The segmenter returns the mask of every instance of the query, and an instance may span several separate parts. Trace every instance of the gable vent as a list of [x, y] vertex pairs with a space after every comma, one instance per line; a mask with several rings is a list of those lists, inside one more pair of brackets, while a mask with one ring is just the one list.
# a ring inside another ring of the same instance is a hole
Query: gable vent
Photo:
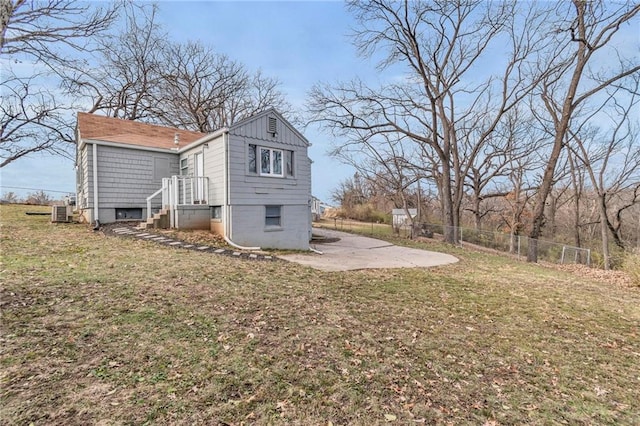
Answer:
[[277, 134], [277, 121], [275, 117], [269, 117], [268, 120], [268, 133], [272, 134], [274, 136], [278, 135]]

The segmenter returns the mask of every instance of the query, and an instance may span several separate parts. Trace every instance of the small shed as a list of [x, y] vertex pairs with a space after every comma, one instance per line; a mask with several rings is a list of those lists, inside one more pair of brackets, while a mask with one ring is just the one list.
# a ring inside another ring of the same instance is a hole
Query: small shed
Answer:
[[[412, 225], [411, 224], [411, 218], [415, 218], [417, 215], [417, 209], [392, 209], [393, 228], [398, 228]], [[411, 217], [407, 216], [407, 211], [408, 211]]]

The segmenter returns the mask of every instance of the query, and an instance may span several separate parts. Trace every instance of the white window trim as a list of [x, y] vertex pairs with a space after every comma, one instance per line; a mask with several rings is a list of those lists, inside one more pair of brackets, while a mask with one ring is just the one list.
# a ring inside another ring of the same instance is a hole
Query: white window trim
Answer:
[[[257, 149], [257, 160], [259, 160], [259, 166], [258, 168], [260, 176], [275, 177], [285, 177], [285, 172], [284, 168], [286, 167], [284, 154], [286, 150], [280, 149], [261, 146], [258, 146]], [[262, 171], [262, 151], [264, 150], [270, 152], [270, 172], [268, 173]], [[274, 157], [273, 152], [280, 152], [280, 174], [273, 173], [274, 167]]]
[[180, 159], [180, 175], [183, 176], [188, 176], [189, 168], [189, 161], [188, 157], [184, 157]]

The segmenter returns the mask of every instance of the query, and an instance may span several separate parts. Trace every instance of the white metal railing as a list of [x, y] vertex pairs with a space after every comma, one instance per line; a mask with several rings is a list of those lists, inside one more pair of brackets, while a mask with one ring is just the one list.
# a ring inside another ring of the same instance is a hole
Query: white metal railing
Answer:
[[170, 210], [171, 227], [175, 227], [175, 211], [179, 205], [204, 205], [208, 204], [208, 195], [209, 191], [208, 178], [201, 176], [196, 177], [178, 176], [162, 179], [162, 187], [157, 191], [146, 199], [147, 203], [147, 218], [153, 217], [151, 205], [153, 199], [159, 195], [162, 195], [162, 208]]

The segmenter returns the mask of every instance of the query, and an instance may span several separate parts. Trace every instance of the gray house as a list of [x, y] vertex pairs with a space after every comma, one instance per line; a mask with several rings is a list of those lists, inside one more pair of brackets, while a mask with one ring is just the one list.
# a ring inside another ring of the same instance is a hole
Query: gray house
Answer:
[[225, 128], [206, 134], [78, 112], [77, 137], [77, 207], [82, 218], [91, 224], [138, 220], [179, 229], [208, 229], [225, 237], [230, 243], [245, 247], [308, 249], [311, 235], [311, 162], [307, 153], [309, 142], [274, 109], [269, 109]]

